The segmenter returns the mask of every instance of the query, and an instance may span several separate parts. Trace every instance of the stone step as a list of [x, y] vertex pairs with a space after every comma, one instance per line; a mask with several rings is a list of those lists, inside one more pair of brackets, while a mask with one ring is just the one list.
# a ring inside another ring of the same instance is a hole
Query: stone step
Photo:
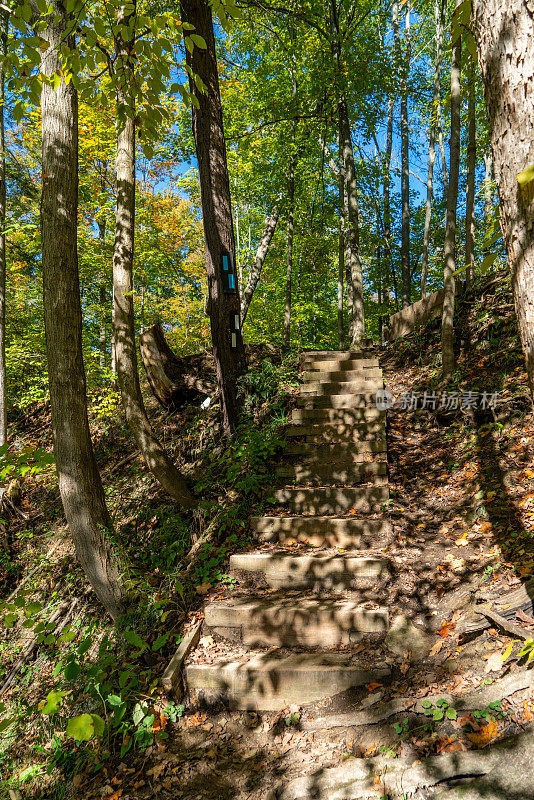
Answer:
[[385, 422], [378, 420], [373, 423], [361, 423], [355, 426], [336, 423], [312, 425], [302, 425], [288, 426], [285, 430], [286, 438], [290, 439], [294, 438], [307, 442], [330, 442], [334, 443], [375, 441], [377, 439], [382, 440], [386, 437]]
[[359, 350], [329, 351], [306, 350], [301, 353], [301, 362], [304, 363], [310, 360], [315, 361], [340, 360], [356, 360], [376, 358], [376, 352], [371, 348], [363, 348]]
[[379, 362], [378, 358], [368, 358], [364, 359], [344, 359], [322, 360], [306, 360], [303, 364], [303, 368], [307, 371], [326, 371], [363, 370], [379, 367]]
[[290, 420], [294, 424], [318, 424], [325, 423], [351, 425], [373, 424], [377, 421], [381, 421], [385, 426], [386, 418], [386, 412], [375, 407], [353, 408], [337, 408], [293, 409]]
[[278, 589], [283, 588], [325, 590], [339, 590], [357, 587], [360, 582], [385, 578], [390, 575], [389, 562], [386, 558], [346, 554], [324, 555], [315, 554], [298, 556], [288, 555], [281, 553], [261, 553], [235, 554], [230, 557], [230, 569], [244, 573], [257, 574], [264, 579], [268, 586]]
[[307, 705], [335, 695], [355, 686], [365, 685], [374, 680], [386, 677], [389, 673], [387, 666], [367, 669], [351, 662], [350, 654], [293, 654], [285, 656], [275, 650], [244, 661], [230, 661], [223, 659], [210, 664], [191, 664], [186, 667], [185, 677], [188, 690], [210, 702], [221, 699], [238, 708], [277, 711], [289, 705]]
[[210, 604], [205, 607], [205, 623], [214, 633], [252, 647], [277, 646], [335, 647], [358, 641], [363, 634], [386, 634], [389, 627], [389, 616], [386, 608], [369, 609], [356, 602], [347, 600], [300, 598], [293, 597], [286, 599], [272, 598], [250, 599], [231, 599]]
[[295, 542], [320, 547], [354, 548], [359, 550], [380, 548], [389, 544], [393, 538], [393, 530], [390, 521], [381, 516], [377, 517], [344, 517], [316, 516], [312, 517], [298, 516], [263, 516], [250, 518], [251, 529], [261, 541], [278, 542], [282, 545]]
[[304, 383], [317, 382], [324, 382], [328, 383], [335, 382], [346, 382], [357, 381], [363, 379], [367, 380], [372, 378], [379, 379], [383, 379], [383, 374], [381, 368], [377, 367], [349, 370], [320, 371], [318, 370], [302, 372], [301, 379]]
[[324, 397], [341, 394], [367, 393], [376, 392], [380, 389], [382, 389], [384, 384], [382, 379], [371, 378], [341, 382], [332, 382], [324, 383], [318, 382], [303, 384], [299, 387], [299, 395], [302, 397]]
[[361, 483], [369, 482], [379, 485], [387, 482], [387, 464], [384, 460], [357, 464], [331, 464], [311, 466], [298, 464], [280, 467], [276, 471], [277, 478], [310, 483], [321, 486], [332, 485], [352, 486]]
[[289, 457], [298, 456], [311, 461], [318, 461], [329, 463], [343, 461], [362, 462], [364, 459], [365, 454], [376, 453], [385, 453], [387, 448], [386, 439], [375, 439], [374, 441], [366, 442], [335, 442], [331, 444], [312, 443], [308, 442], [300, 443], [293, 443], [285, 447], [285, 455]]
[[356, 408], [372, 408], [376, 409], [376, 389], [373, 391], [368, 391], [356, 393], [346, 393], [318, 396], [310, 396], [302, 395], [297, 397], [296, 401], [299, 408], [308, 409], [333, 409]]
[[287, 488], [278, 490], [273, 494], [278, 504], [288, 505], [292, 513], [307, 515], [336, 515], [354, 511], [361, 514], [372, 513], [378, 513], [382, 510], [382, 505], [389, 500], [389, 486], [333, 487], [329, 486], [317, 488]]

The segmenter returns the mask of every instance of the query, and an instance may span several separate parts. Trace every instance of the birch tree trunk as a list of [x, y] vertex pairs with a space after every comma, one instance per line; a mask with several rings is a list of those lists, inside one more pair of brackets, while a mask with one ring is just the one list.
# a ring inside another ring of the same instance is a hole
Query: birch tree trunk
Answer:
[[442, 340], [442, 376], [444, 381], [448, 380], [452, 374], [455, 366], [454, 347], [454, 332], [455, 284], [454, 273], [456, 269], [456, 225], [460, 154], [461, 98], [461, 63], [462, 47], [461, 36], [458, 34], [453, 44], [451, 70], [451, 124], [450, 147], [450, 170], [447, 203], [447, 212], [444, 251], [444, 295], [441, 336]]
[[489, 120], [496, 182], [499, 188], [500, 216], [511, 272], [514, 301], [520, 336], [525, 357], [531, 392], [534, 399], [534, 215], [534, 183], [530, 181], [520, 184], [517, 177], [534, 163], [534, 59], [534, 6], [531, 0], [473, 0], [473, 16]]
[[[117, 559], [110, 545], [107, 533], [112, 527], [92, 447], [87, 414], [86, 380], [82, 352], [82, 321], [77, 252], [78, 196], [78, 97], [72, 82], [67, 87], [63, 78], [55, 90], [47, 83], [43, 83], [41, 99], [42, 127], [42, 175], [41, 222], [44, 318], [55, 460], [63, 506], [78, 558], [95, 592], [114, 620], [121, 614], [123, 598]], [[74, 38], [67, 33], [72, 29], [72, 19], [56, 1], [47, 28], [38, 34], [49, 43], [49, 48], [41, 52], [41, 72], [47, 76], [55, 75], [63, 68], [59, 48], [65, 46], [74, 49]]]
[[471, 56], [469, 56], [468, 67], [468, 133], [467, 156], [467, 183], [465, 229], [465, 248], [466, 282], [468, 286], [474, 279], [475, 260], [474, 248], [475, 242], [475, 222], [474, 213], [475, 191], [475, 176], [477, 155], [476, 136], [476, 109], [474, 64]]
[[344, 238], [345, 216], [345, 190], [343, 173], [341, 169], [342, 149], [341, 139], [338, 135], [338, 168], [337, 172], [338, 184], [338, 205], [339, 227], [338, 254], [337, 306], [337, 315], [338, 345], [340, 350], [344, 350], [345, 342], [344, 321], [343, 314], [344, 308], [343, 303], [345, 260], [345, 247]]
[[243, 292], [243, 297], [241, 303], [241, 325], [243, 326], [245, 322], [253, 295], [260, 279], [265, 261], [276, 229], [286, 196], [286, 189], [278, 194], [274, 202], [270, 213], [265, 222], [264, 228], [256, 253], [255, 259], [251, 268], [247, 284]]
[[290, 346], [291, 322], [292, 282], [293, 256], [294, 232], [294, 215], [295, 193], [295, 172], [292, 158], [288, 191], [289, 189], [289, 204], [287, 234], [287, 262], [284, 315], [283, 338], [283, 347], [288, 350]]
[[488, 230], [493, 218], [493, 158], [490, 148], [484, 155], [485, 176], [484, 185], [484, 206], [485, 220]]
[[433, 178], [436, 150], [436, 135], [437, 121], [436, 117], [440, 91], [440, 82], [443, 32], [443, 9], [442, 0], [435, 0], [434, 12], [436, 31], [436, 45], [431, 123], [429, 134], [429, 157], [427, 181], [427, 191], [421, 269], [421, 297], [426, 298], [426, 292], [428, 272], [433, 192]]
[[241, 313], [239, 290], [232, 294], [225, 294], [223, 289], [222, 258], [224, 252], [235, 255], [235, 245], [228, 171], [212, 13], [207, 0], [180, 0], [182, 21], [194, 25], [195, 35], [201, 35], [207, 46], [205, 50], [195, 45], [191, 53], [186, 49], [187, 63], [194, 75], [200, 77], [207, 89], [202, 93], [191, 78], [189, 83], [191, 94], [197, 98], [198, 107], [192, 107], [192, 121], [199, 172], [206, 251], [206, 263], [209, 296], [208, 309], [210, 320], [213, 350], [221, 402], [224, 432], [228, 435], [236, 425], [238, 417], [237, 380], [245, 366], [245, 355], [241, 331], [232, 335], [232, 330]]
[[121, 33], [127, 29], [135, 10], [135, 2], [121, 7], [117, 20], [118, 32], [115, 42], [117, 57], [115, 65], [117, 85], [117, 103], [119, 126], [117, 141], [116, 171], [117, 189], [115, 236], [113, 258], [114, 311], [113, 322], [113, 332], [118, 380], [127, 421], [137, 444], [149, 469], [167, 493], [183, 506], [189, 508], [196, 506], [196, 502], [185, 480], [166, 453], [154, 432], [147, 417], [140, 385], [137, 356], [133, 299], [133, 267], [135, 232], [135, 122], [125, 111], [135, 115], [135, 102], [132, 55], [133, 39], [125, 41]]

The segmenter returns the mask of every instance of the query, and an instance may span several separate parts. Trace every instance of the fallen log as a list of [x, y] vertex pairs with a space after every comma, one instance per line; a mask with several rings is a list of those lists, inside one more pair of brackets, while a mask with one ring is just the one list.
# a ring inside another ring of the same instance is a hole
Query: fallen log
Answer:
[[[513, 619], [518, 611], [532, 615], [534, 614], [534, 579], [530, 579], [524, 584], [512, 591], [502, 595], [498, 598], [492, 601], [493, 608], [492, 610], [507, 620]], [[486, 617], [481, 617], [479, 612], [484, 613], [484, 609], [475, 607], [471, 619], [468, 619], [459, 632], [463, 635], [468, 635], [482, 631], [487, 628], [492, 626], [492, 622]]]
[[140, 353], [152, 392], [165, 409], [175, 409], [204, 397], [213, 395], [217, 387], [212, 359], [207, 352], [184, 357], [177, 356], [167, 343], [160, 322], [142, 332], [139, 338]]

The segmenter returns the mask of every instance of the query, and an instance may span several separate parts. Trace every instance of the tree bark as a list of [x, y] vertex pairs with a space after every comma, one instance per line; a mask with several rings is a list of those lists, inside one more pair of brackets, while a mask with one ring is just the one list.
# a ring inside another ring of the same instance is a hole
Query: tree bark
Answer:
[[341, 168], [341, 161], [343, 156], [341, 139], [338, 135], [338, 162], [339, 166], [337, 170], [338, 186], [338, 205], [339, 227], [338, 256], [337, 302], [337, 317], [338, 345], [340, 350], [344, 350], [345, 342], [344, 321], [343, 310], [344, 312], [343, 301], [345, 264], [345, 246], [344, 239], [345, 217], [345, 197], [344, 176]]
[[491, 150], [488, 150], [484, 155], [485, 174], [484, 187], [484, 210], [486, 226], [489, 228], [493, 220], [493, 159]]
[[133, 84], [132, 40], [125, 41], [122, 35], [135, 11], [135, 3], [120, 8], [117, 21], [118, 31], [115, 41], [116, 55], [117, 102], [119, 125], [117, 140], [116, 173], [117, 185], [116, 218], [113, 260], [114, 308], [113, 331], [118, 379], [127, 421], [137, 444], [149, 469], [167, 493], [183, 506], [189, 508], [196, 506], [196, 502], [185, 480], [166, 453], [150, 425], [145, 409], [140, 386], [136, 348], [133, 297], [133, 266], [135, 231], [135, 124], [132, 118], [135, 113], [135, 99]]
[[260, 279], [264, 264], [267, 255], [274, 235], [286, 195], [286, 190], [278, 194], [274, 201], [271, 211], [265, 222], [264, 228], [256, 253], [254, 263], [251, 268], [247, 284], [244, 290], [241, 305], [241, 324], [244, 325], [253, 295]]
[[455, 284], [454, 273], [456, 269], [456, 225], [460, 154], [461, 98], [461, 63], [462, 47], [461, 36], [457, 35], [457, 39], [453, 42], [451, 72], [451, 124], [450, 147], [450, 170], [447, 203], [447, 211], [444, 250], [444, 297], [442, 317], [442, 376], [444, 381], [448, 380], [452, 374], [455, 366], [454, 347], [454, 332]]
[[[78, 97], [72, 82], [67, 86], [63, 79], [55, 90], [44, 82], [41, 97], [42, 127], [42, 174], [41, 222], [44, 316], [55, 461], [62, 502], [79, 561], [101, 602], [114, 619], [121, 614], [123, 597], [119, 577], [118, 562], [110, 546], [107, 534], [111, 524], [91, 442], [87, 413], [86, 383], [82, 352], [82, 321], [77, 252], [78, 168]], [[51, 45], [41, 55], [41, 70], [46, 77], [58, 73], [62, 66], [59, 48], [64, 45], [74, 49], [74, 39], [66, 33], [72, 27], [72, 20], [59, 3], [54, 3], [48, 27], [38, 34]]]
[[[403, 67], [399, 67], [401, 71], [401, 204], [402, 208], [401, 233], [401, 267], [402, 301], [403, 307], [411, 304], [411, 268], [410, 245], [410, 183], [409, 160], [409, 131], [408, 108], [408, 92], [411, 50], [410, 25], [410, 10], [408, 5], [406, 11], [406, 41]], [[397, 41], [399, 41], [398, 22], [396, 28]], [[400, 53], [400, 42], [398, 48]]]
[[194, 25], [195, 33], [203, 37], [208, 48], [194, 47], [192, 53], [186, 50], [187, 63], [194, 75], [199, 76], [207, 88], [205, 93], [198, 89], [194, 80], [190, 78], [190, 92], [197, 98], [199, 109], [193, 104], [192, 115], [193, 129], [199, 172], [206, 250], [206, 262], [209, 295], [208, 310], [210, 318], [212, 342], [221, 401], [224, 431], [228, 435], [238, 421], [237, 380], [245, 365], [244, 347], [240, 330], [232, 334], [236, 322], [240, 320], [240, 300], [238, 286], [234, 294], [225, 294], [223, 290], [222, 256], [225, 251], [235, 256], [235, 246], [228, 172], [212, 13], [207, 0], [180, 0], [182, 21]]
[[433, 192], [433, 178], [436, 150], [435, 146], [437, 122], [436, 116], [440, 90], [440, 82], [443, 32], [443, 5], [442, 0], [435, 0], [434, 12], [436, 31], [436, 46], [432, 108], [431, 120], [429, 134], [429, 157], [427, 181], [427, 189], [421, 270], [421, 297], [426, 298], [426, 292], [428, 272]]
[[399, 310], [398, 290], [396, 272], [391, 243], [391, 217], [390, 184], [391, 180], [390, 169], [392, 153], [393, 137], [393, 129], [394, 97], [389, 97], [388, 104], [387, 131], [385, 160], [383, 190], [384, 212], [384, 237], [385, 245], [389, 255], [389, 261], [394, 292], [396, 310]]
[[475, 260], [474, 246], [475, 242], [475, 221], [474, 214], [475, 192], [475, 176], [477, 155], [476, 136], [476, 109], [474, 64], [471, 56], [469, 56], [468, 69], [468, 133], [467, 156], [467, 184], [465, 230], [465, 253], [466, 275], [466, 285], [470, 284], [474, 278]]
[[534, 194], [532, 181], [519, 185], [518, 175], [534, 163], [534, 105], [533, 101], [534, 81], [534, 8], [530, 0], [473, 0], [473, 15], [490, 128], [496, 182], [499, 188], [500, 218], [510, 266], [515, 307], [532, 397], [534, 398], [534, 247]]
[[295, 193], [295, 179], [293, 159], [292, 158], [289, 185], [289, 204], [287, 234], [287, 260], [284, 315], [283, 340], [283, 345], [285, 349], [289, 349], [290, 345], [291, 325], [292, 285], [293, 254], [294, 234], [294, 215]]
[[[0, 446], [7, 443], [7, 397], [6, 374], [5, 333], [6, 313], [6, 238], [5, 234], [6, 220], [6, 169], [5, 146], [5, 68], [2, 62], [0, 66]], [[9, 22], [6, 10], [0, 9], [0, 55], [3, 60], [7, 53], [7, 41]]]

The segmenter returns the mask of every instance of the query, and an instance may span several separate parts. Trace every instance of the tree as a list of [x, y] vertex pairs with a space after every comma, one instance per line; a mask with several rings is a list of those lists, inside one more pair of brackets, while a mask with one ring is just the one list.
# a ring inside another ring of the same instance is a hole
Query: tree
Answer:
[[426, 297], [426, 291], [428, 272], [430, 237], [433, 194], [433, 178], [436, 150], [437, 111], [440, 100], [440, 81], [443, 35], [444, 0], [435, 0], [434, 9], [434, 18], [436, 30], [436, 41], [433, 94], [429, 138], [429, 160], [428, 165], [427, 188], [423, 242], [421, 274], [421, 298]]
[[50, 16], [39, 16], [36, 21], [37, 32], [49, 45], [41, 54], [41, 71], [44, 76], [41, 99], [42, 123], [42, 161], [43, 177], [41, 211], [44, 316], [55, 460], [63, 506], [78, 558], [94, 590], [111, 616], [116, 619], [122, 611], [123, 599], [117, 559], [110, 546], [107, 533], [112, 527], [92, 447], [87, 414], [86, 382], [82, 351], [82, 315], [80, 298], [77, 251], [78, 175], [78, 94], [72, 82], [67, 85], [63, 76], [60, 48], [74, 49], [71, 15], [65, 14], [60, 3], [55, 2]]
[[454, 370], [455, 363], [454, 348], [454, 332], [455, 282], [454, 273], [456, 269], [456, 226], [460, 157], [461, 97], [461, 70], [462, 40], [458, 27], [452, 24], [451, 29], [453, 35], [451, 73], [451, 122], [450, 145], [450, 163], [445, 240], [444, 245], [444, 297], [442, 317], [442, 374], [443, 380], [448, 380]]
[[149, 422], [144, 405], [139, 381], [133, 301], [133, 269], [135, 226], [135, 128], [136, 84], [134, 80], [133, 52], [135, 24], [135, 2], [121, 7], [117, 20], [117, 32], [115, 37], [116, 59], [114, 71], [117, 95], [118, 128], [116, 166], [117, 190], [115, 236], [113, 259], [113, 284], [114, 294], [113, 327], [114, 347], [118, 378], [127, 420], [148, 467], [165, 490], [184, 507], [191, 508], [197, 504], [185, 480], [162, 447]]
[[532, 221], [534, 214], [534, 140], [531, 134], [534, 124], [533, 90], [534, 86], [534, 18], [531, 5], [520, 0], [473, 0], [473, 20], [484, 87], [491, 139], [495, 177], [499, 190], [501, 224], [510, 266], [515, 307], [522, 346], [525, 357], [531, 393], [534, 400], [534, 228]]
[[6, 351], [5, 342], [6, 320], [6, 236], [5, 232], [6, 224], [6, 163], [5, 140], [5, 102], [6, 98], [5, 85], [5, 58], [7, 54], [7, 41], [9, 22], [8, 13], [5, 8], [0, 8], [0, 56], [2, 60], [0, 64], [0, 447], [7, 442], [7, 408], [6, 385]]
[[476, 106], [474, 62], [470, 54], [468, 60], [468, 132], [467, 155], [467, 186], [465, 228], [465, 248], [466, 282], [471, 283], [474, 277], [475, 261], [475, 219], [474, 215], [475, 193], [475, 176], [477, 156], [476, 131]]
[[192, 118], [200, 181], [209, 293], [208, 312], [210, 317], [212, 341], [225, 432], [229, 434], [236, 424], [238, 415], [237, 394], [237, 379], [244, 367], [244, 347], [241, 333], [239, 289], [235, 278], [235, 292], [225, 294], [223, 280], [223, 255], [228, 254], [231, 260], [235, 259], [235, 246], [225, 142], [212, 15], [208, 0], [181, 0], [182, 22], [192, 27], [195, 32], [186, 43], [190, 82], [190, 91], [193, 98]]

